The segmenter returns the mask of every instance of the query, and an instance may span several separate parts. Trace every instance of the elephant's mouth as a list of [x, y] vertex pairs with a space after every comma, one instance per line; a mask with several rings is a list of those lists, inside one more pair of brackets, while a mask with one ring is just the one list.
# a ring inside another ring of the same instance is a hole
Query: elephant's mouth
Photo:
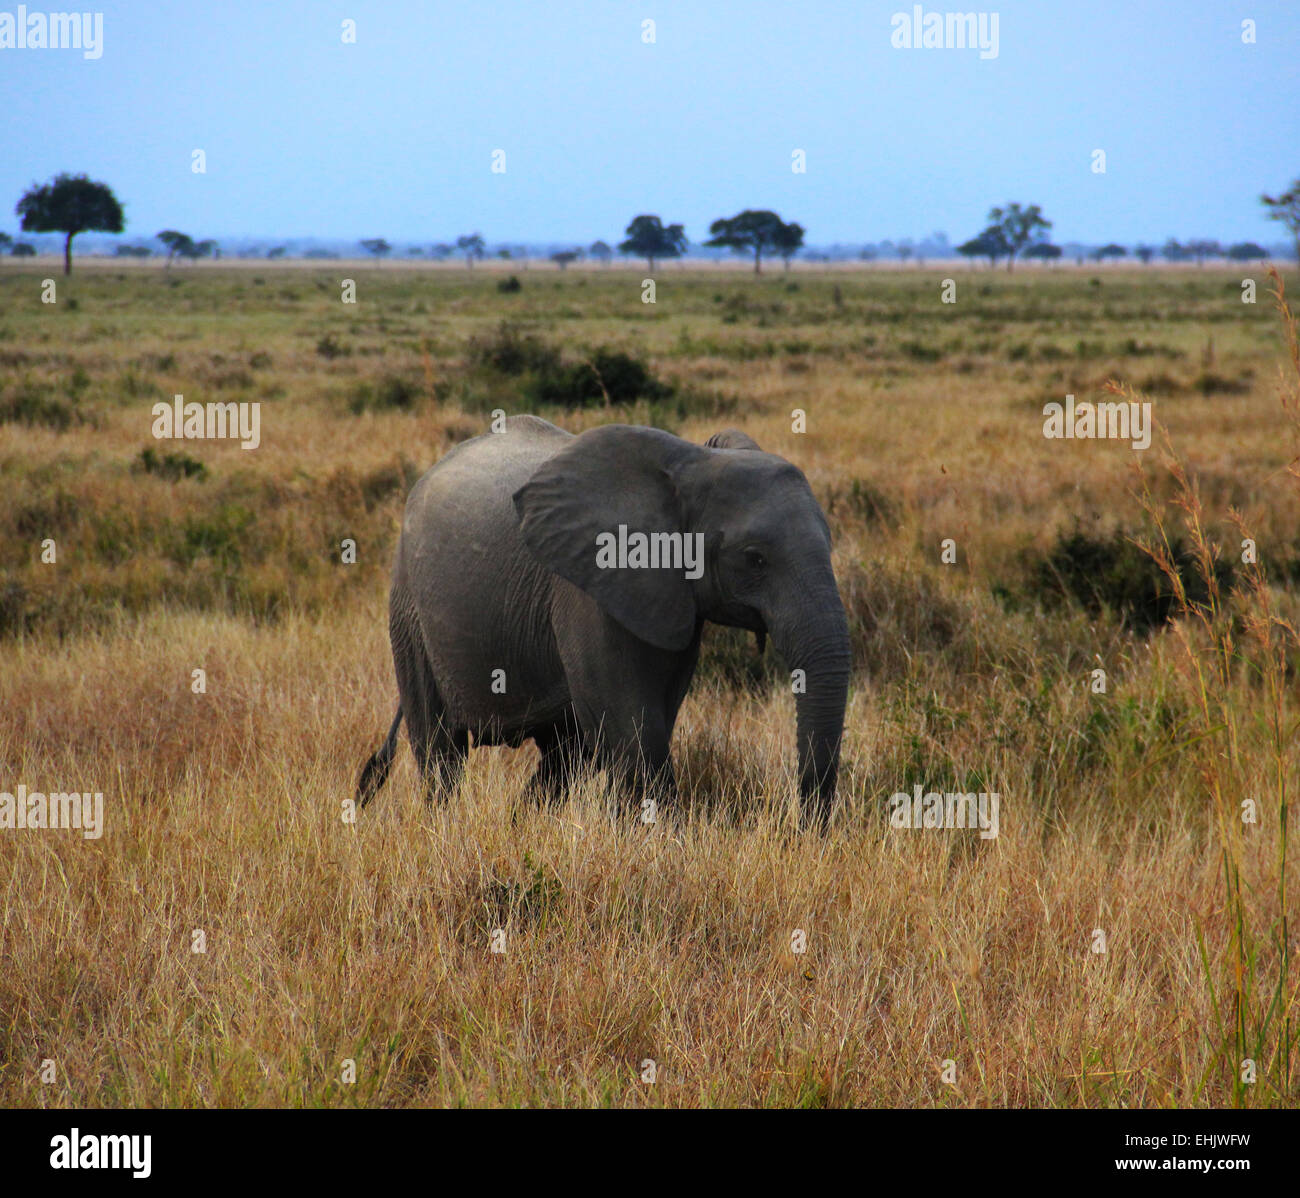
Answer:
[[756, 656], [761, 658], [765, 652], [767, 637], [767, 633], [765, 628], [761, 628], [755, 631], [755, 642]]

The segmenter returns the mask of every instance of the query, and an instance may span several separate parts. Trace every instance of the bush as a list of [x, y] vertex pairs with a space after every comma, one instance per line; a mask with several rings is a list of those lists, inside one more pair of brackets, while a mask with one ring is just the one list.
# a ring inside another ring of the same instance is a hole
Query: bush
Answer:
[[906, 340], [899, 343], [899, 349], [903, 355], [919, 362], [933, 363], [942, 359], [943, 353], [941, 349], [928, 343], [916, 340]]
[[420, 394], [418, 386], [413, 382], [401, 376], [389, 374], [383, 376], [375, 383], [364, 381], [359, 383], [353, 388], [349, 401], [349, 408], [356, 415], [366, 411], [411, 410]]
[[184, 453], [169, 452], [160, 455], [153, 447], [147, 447], [141, 451], [136, 460], [137, 468], [147, 473], [159, 476], [173, 482], [192, 477], [202, 480], [207, 476], [208, 471], [204, 464]]
[[237, 503], [226, 503], [209, 513], [186, 516], [177, 538], [170, 547], [170, 557], [182, 566], [191, 566], [200, 557], [210, 557], [225, 574], [240, 569], [247, 540], [246, 532], [254, 522], [253, 512]]
[[462, 386], [462, 405], [473, 411], [482, 406], [484, 395], [498, 396], [502, 379], [521, 379], [523, 395], [533, 405], [572, 408], [611, 405], [629, 405], [642, 400], [654, 404], [674, 396], [673, 386], [656, 378], [644, 362], [622, 351], [601, 347], [576, 361], [566, 361], [556, 347], [507, 320], [490, 333], [470, 339], [467, 355], [469, 368]]
[[[1060, 536], [1045, 556], [1029, 563], [1027, 593], [1049, 610], [1072, 601], [1093, 616], [1109, 611], [1128, 628], [1145, 635], [1166, 623], [1176, 614], [1176, 601], [1172, 585], [1153, 559], [1119, 529], [1105, 537], [1092, 535], [1078, 528]], [[1176, 538], [1169, 547], [1190, 603], [1203, 606], [1208, 600], [1208, 589], [1188, 548]], [[1215, 562], [1215, 575], [1222, 594], [1232, 590], [1234, 572], [1230, 562]], [[1007, 588], [999, 588], [1004, 598], [1012, 594]]]
[[471, 364], [490, 369], [509, 376], [519, 376], [534, 372], [550, 373], [560, 368], [560, 353], [553, 347], [548, 345], [539, 338], [522, 330], [520, 326], [512, 322], [503, 321], [494, 332], [481, 337], [470, 338], [468, 356]]
[[508, 277], [508, 278], [498, 281], [497, 286], [498, 292], [505, 293], [516, 293], [522, 291], [522, 284], [515, 274]]
[[1195, 380], [1193, 385], [1201, 394], [1208, 397], [1216, 394], [1229, 395], [1238, 395], [1250, 393], [1250, 384], [1248, 380], [1229, 378], [1211, 371], [1203, 371]]
[[21, 423], [30, 427], [39, 426], [65, 431], [75, 422], [80, 423], [85, 419], [71, 403], [53, 395], [47, 385], [28, 382], [23, 382], [10, 394], [0, 398], [0, 423]]
[[337, 340], [333, 333], [328, 333], [317, 340], [316, 351], [319, 356], [332, 360], [341, 356], [350, 356], [352, 351]]
[[418, 479], [421, 472], [413, 462], [403, 457], [399, 463], [380, 467], [361, 478], [360, 487], [366, 512], [371, 511], [395, 497], [403, 498]]
[[672, 386], [656, 379], [644, 363], [621, 351], [602, 349], [594, 350], [589, 358], [540, 373], [525, 392], [533, 402], [573, 408], [590, 406], [630, 404], [639, 399], [662, 400], [672, 395]]

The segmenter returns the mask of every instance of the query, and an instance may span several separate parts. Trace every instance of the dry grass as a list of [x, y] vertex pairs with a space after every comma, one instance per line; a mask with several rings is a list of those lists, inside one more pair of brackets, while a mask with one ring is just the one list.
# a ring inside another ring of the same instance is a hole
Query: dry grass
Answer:
[[[1277, 392], [1278, 319], [1240, 303], [1239, 279], [1211, 271], [1000, 276], [958, 272], [959, 304], [938, 303], [940, 273], [776, 278], [665, 274], [654, 310], [639, 304], [639, 278], [527, 274], [521, 294], [498, 294], [492, 274], [358, 272], [363, 304], [345, 311], [328, 268], [192, 272], [179, 286], [150, 272], [90, 272], [59, 287], [78, 307], [41, 310], [33, 274], [0, 276], [0, 404], [20, 393], [69, 406], [68, 424], [0, 422], [0, 713], [0, 786], [104, 791], [107, 834], [0, 830], [0, 1105], [1292, 1105], [1297, 971], [1285, 914], [1298, 859], [1285, 815], [1296, 782], [1293, 595], [1300, 501], [1287, 481], [1294, 443]], [[574, 429], [614, 418], [653, 420], [696, 439], [734, 423], [803, 466], [830, 513], [859, 668], [851, 698], [839, 819], [824, 838], [791, 828], [792, 703], [739, 634], [715, 631], [674, 740], [684, 803], [645, 826], [590, 779], [554, 811], [522, 804], [533, 749], [476, 752], [460, 791], [434, 810], [422, 806], [405, 745], [388, 790], [352, 824], [341, 806], [395, 702], [383, 609], [386, 572], [405, 483], [521, 382], [474, 371], [466, 347], [506, 316], [573, 356], [604, 344], [631, 350], [678, 387], [678, 404], [547, 414]], [[1161, 542], [1182, 535], [1209, 565], [1239, 543], [1229, 508], [1257, 539], [1266, 569], [1151, 634], [1034, 588], [1036, 562], [1074, 525]], [[1044, 441], [1040, 405], [1069, 391], [1097, 400], [1108, 377], [1167, 388], [1155, 401], [1176, 456], [1146, 455], [1144, 491], [1127, 447]], [[176, 444], [208, 473], [174, 480], [133, 467], [148, 438], [149, 404], [169, 394], [263, 401], [263, 448]], [[891, 829], [883, 801], [913, 785], [998, 791], [1002, 835]], [[409, 408], [351, 410], [356, 385], [406, 378], [416, 392]], [[340, 537], [359, 539], [359, 565], [338, 565]], [[59, 541], [58, 566], [38, 561], [43, 537]], [[942, 538], [958, 541], [958, 565], [940, 564]], [[809, 412], [809, 433], [790, 433], [794, 407]], [[193, 669], [207, 670], [207, 694], [190, 692]], [[1245, 798], [1259, 805], [1254, 826], [1237, 817]]]

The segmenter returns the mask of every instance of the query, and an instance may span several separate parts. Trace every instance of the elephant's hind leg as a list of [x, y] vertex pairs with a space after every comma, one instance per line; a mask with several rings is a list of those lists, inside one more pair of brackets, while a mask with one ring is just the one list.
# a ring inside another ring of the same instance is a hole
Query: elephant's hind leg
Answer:
[[390, 630], [402, 711], [413, 751], [424, 785], [426, 801], [431, 801], [437, 793], [449, 793], [459, 781], [468, 751], [468, 733], [452, 729], [425, 650], [414, 605], [403, 588], [395, 585], [390, 606]]

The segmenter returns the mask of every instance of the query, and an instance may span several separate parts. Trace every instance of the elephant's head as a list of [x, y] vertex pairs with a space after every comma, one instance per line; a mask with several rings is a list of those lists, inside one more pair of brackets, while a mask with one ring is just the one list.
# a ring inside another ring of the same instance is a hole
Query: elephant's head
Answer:
[[[590, 595], [613, 618], [639, 638], [671, 652], [686, 650], [704, 620], [768, 634], [795, 674], [800, 790], [804, 806], [826, 819], [835, 789], [850, 668], [847, 622], [831, 566], [831, 542], [827, 523], [802, 471], [784, 459], [761, 451], [748, 436], [733, 429], [715, 435], [703, 448], [655, 429], [613, 425], [589, 430], [544, 465], [513, 497], [524, 541], [538, 561]], [[704, 552], [697, 568], [608, 568], [599, 551], [622, 526], [629, 535], [679, 533]]]

